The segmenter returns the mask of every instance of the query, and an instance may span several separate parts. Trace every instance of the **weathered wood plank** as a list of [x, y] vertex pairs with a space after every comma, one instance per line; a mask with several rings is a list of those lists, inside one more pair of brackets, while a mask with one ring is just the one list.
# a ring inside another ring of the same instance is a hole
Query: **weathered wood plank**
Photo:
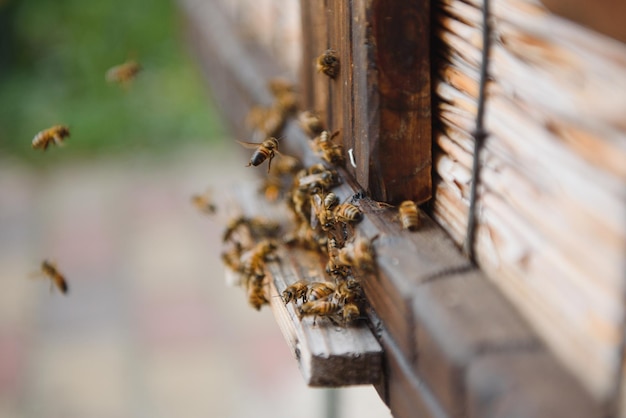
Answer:
[[[605, 400], [613, 394], [625, 313], [622, 295], [626, 286], [626, 167], [626, 127], [624, 123], [626, 81], [626, 46], [574, 27], [550, 14], [539, 2], [520, 0], [494, 1], [492, 20], [495, 35], [490, 56], [486, 124], [489, 134], [484, 152], [478, 205], [479, 219], [477, 249], [479, 264], [528, 319], [558, 356], [598, 398]], [[433, 215], [459, 244], [464, 241], [473, 145], [472, 131], [475, 124], [478, 71], [481, 47], [481, 0], [436, 2], [435, 25], [439, 61], [434, 89], [439, 132], [435, 136], [435, 171], [437, 175]]]
[[[562, 371], [552, 357], [544, 352], [503, 352], [477, 359], [471, 366], [465, 382], [467, 386], [469, 399], [467, 417], [472, 418], [518, 418], [563, 417], [596, 418], [605, 417], [604, 412], [590, 397], [580, 384]], [[568, 392], [568, 396], [562, 395]]]
[[416, 341], [418, 356], [414, 366], [421, 377], [428, 382], [434, 394], [438, 397], [447, 413], [452, 417], [466, 417], [466, 396], [465, 377], [471, 364], [479, 357], [488, 356], [494, 352], [538, 349], [540, 344], [535, 334], [516, 312], [512, 311], [503, 298], [482, 276], [477, 270], [448, 276], [419, 286], [416, 291], [415, 308], [418, 326]]
[[[367, 184], [363, 174], [357, 174], [356, 178], [365, 189], [369, 191], [374, 199], [395, 203], [408, 199], [423, 202], [431, 198], [431, 147], [430, 52], [429, 48], [430, 26], [430, 0], [414, 0], [410, 1], [365, 1], [353, 3], [353, 18], [361, 27], [354, 32], [353, 48], [358, 65], [354, 67], [355, 112], [355, 123], [372, 124], [367, 130], [366, 136], [357, 138], [354, 149], [357, 167], [367, 167]], [[368, 156], [366, 161], [362, 154]]]

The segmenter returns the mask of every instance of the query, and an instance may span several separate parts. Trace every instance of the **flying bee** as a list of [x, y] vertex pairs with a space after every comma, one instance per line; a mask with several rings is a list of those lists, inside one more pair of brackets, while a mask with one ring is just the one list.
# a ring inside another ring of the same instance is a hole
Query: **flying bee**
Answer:
[[342, 308], [342, 316], [345, 324], [347, 324], [353, 322], [360, 317], [360, 311], [358, 307], [355, 303], [346, 303]]
[[335, 207], [333, 211], [335, 219], [340, 222], [348, 224], [349, 223], [358, 223], [363, 219], [363, 215], [360, 209], [356, 206], [350, 203], [346, 202]]
[[263, 163], [267, 158], [268, 162], [268, 173], [271, 167], [271, 162], [275, 155], [278, 151], [278, 140], [274, 137], [269, 137], [261, 143], [255, 143], [236, 141], [247, 148], [256, 148], [255, 152], [253, 153], [249, 162], [246, 166], [257, 166]]
[[333, 283], [329, 282], [313, 282], [308, 285], [307, 295], [306, 300], [309, 301], [325, 300], [336, 291], [336, 287]]
[[296, 303], [299, 298], [304, 302], [306, 302], [308, 286], [307, 282], [303, 280], [300, 280], [288, 286], [282, 293], [282, 298], [285, 304], [286, 304], [293, 300]]
[[343, 153], [343, 145], [333, 144], [333, 138], [339, 134], [339, 131], [336, 131], [332, 134], [325, 130], [324, 130], [315, 138], [311, 144], [313, 151], [321, 157], [322, 159], [330, 164], [337, 165], [343, 165], [345, 161]]
[[108, 82], [116, 83], [126, 85], [132, 81], [141, 70], [142, 68], [140, 64], [133, 60], [131, 60], [121, 64], [113, 67], [109, 69], [106, 73], [105, 77]]
[[339, 73], [340, 65], [339, 58], [336, 51], [332, 49], [328, 49], [322, 54], [317, 58], [316, 65], [317, 71], [323, 73], [332, 79], [335, 79]]
[[262, 306], [269, 303], [265, 293], [263, 279], [259, 280], [253, 280], [249, 282], [247, 291], [248, 299], [249, 304], [257, 310], [260, 310]]
[[58, 146], [62, 145], [65, 138], [70, 136], [70, 132], [68, 127], [64, 125], [55, 125], [51, 127], [36, 134], [32, 141], [32, 148], [36, 149], [40, 148], [46, 151], [49, 145], [54, 144]]
[[413, 201], [408, 200], [401, 203], [399, 207], [399, 215], [401, 223], [403, 228], [411, 231], [415, 231], [419, 226], [419, 214], [417, 206]]
[[212, 201], [211, 194], [210, 190], [207, 190], [204, 194], [200, 195], [196, 194], [191, 196], [191, 201], [194, 206], [199, 210], [204, 213], [209, 214], [214, 214], [217, 209], [215, 205]]
[[44, 275], [48, 277], [51, 281], [51, 285], [53, 284], [64, 294], [68, 294], [69, 288], [67, 282], [65, 278], [58, 270], [55, 264], [47, 260], [44, 260], [41, 265], [41, 270]]
[[301, 112], [298, 116], [298, 119], [300, 126], [305, 133], [311, 138], [315, 138], [319, 136], [324, 130], [324, 126], [321, 120], [316, 114], [309, 110]]
[[332, 301], [322, 300], [318, 300], [314, 301], [310, 301], [303, 304], [298, 308], [298, 314], [300, 318], [307, 316], [314, 316], [314, 326], [318, 316], [327, 317], [333, 321], [333, 316], [337, 314], [341, 309], [341, 305], [336, 302]]

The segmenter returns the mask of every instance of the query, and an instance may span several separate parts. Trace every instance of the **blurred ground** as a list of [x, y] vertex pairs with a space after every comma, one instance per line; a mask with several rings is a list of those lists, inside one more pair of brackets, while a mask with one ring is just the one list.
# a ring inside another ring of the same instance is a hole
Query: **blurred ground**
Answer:
[[[307, 388], [268, 308], [256, 313], [250, 309], [240, 288], [226, 288], [219, 256], [221, 227], [211, 219], [196, 212], [189, 202], [190, 194], [204, 191], [207, 185], [235, 181], [245, 175], [245, 158], [228, 150], [197, 146], [156, 159], [131, 157], [76, 161], [34, 170], [12, 160], [0, 161], [0, 410], [0, 417], [96, 418], [141, 417], [324, 417], [324, 390]], [[340, 417], [389, 417], [389, 413], [372, 387], [340, 389]], [[54, 259], [69, 281], [70, 293], [64, 297], [44, 280], [29, 278], [44, 257]], [[54, 150], [45, 157], [55, 158]]]

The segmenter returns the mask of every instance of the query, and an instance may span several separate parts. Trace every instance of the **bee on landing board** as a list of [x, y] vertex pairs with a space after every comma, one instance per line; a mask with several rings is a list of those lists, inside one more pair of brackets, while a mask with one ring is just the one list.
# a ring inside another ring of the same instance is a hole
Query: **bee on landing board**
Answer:
[[44, 275], [50, 279], [52, 284], [58, 288], [63, 294], [67, 294], [69, 290], [69, 287], [65, 278], [58, 270], [55, 264], [45, 259], [41, 264], [41, 271]]
[[316, 61], [316, 65], [317, 71], [323, 73], [331, 79], [335, 79], [339, 73], [340, 65], [339, 58], [336, 51], [332, 49], [328, 49], [322, 54], [318, 57]]
[[317, 317], [320, 316], [329, 318], [329, 319], [334, 322], [334, 316], [341, 310], [341, 306], [338, 302], [324, 300], [308, 301], [301, 306], [300, 306], [297, 311], [300, 318], [307, 316], [314, 316], [313, 324], [315, 325]]
[[311, 144], [314, 152], [319, 155], [322, 159], [330, 164], [341, 166], [345, 163], [343, 152], [343, 146], [338, 144], [334, 144], [333, 139], [339, 134], [339, 130], [331, 134], [328, 131], [324, 130], [315, 138]]
[[108, 70], [105, 75], [106, 80], [111, 83], [115, 83], [123, 85], [127, 85], [135, 78], [142, 68], [140, 64], [133, 60], [131, 60], [121, 64], [113, 67]]
[[336, 291], [336, 287], [333, 283], [329, 282], [313, 282], [308, 285], [307, 295], [306, 300], [308, 301], [325, 300]]
[[415, 231], [419, 226], [419, 214], [417, 206], [413, 201], [408, 200], [401, 203], [398, 209], [399, 213], [399, 217], [403, 228], [411, 231]]
[[285, 304], [289, 303], [291, 301], [297, 302], [298, 299], [302, 299], [303, 302], [306, 302], [306, 296], [308, 288], [306, 281], [300, 280], [288, 286], [282, 293], [282, 298]]
[[271, 167], [271, 162], [272, 160], [278, 152], [278, 138], [270, 137], [261, 143], [252, 143], [248, 142], [236, 141], [245, 147], [251, 149], [256, 148], [255, 152], [253, 153], [249, 162], [246, 166], [257, 166], [263, 163], [267, 158], [268, 162], [268, 173]]
[[36, 134], [32, 141], [32, 149], [43, 149], [45, 152], [50, 144], [54, 144], [58, 146], [62, 146], [65, 138], [70, 136], [70, 132], [68, 127], [64, 125], [55, 125], [51, 127]]

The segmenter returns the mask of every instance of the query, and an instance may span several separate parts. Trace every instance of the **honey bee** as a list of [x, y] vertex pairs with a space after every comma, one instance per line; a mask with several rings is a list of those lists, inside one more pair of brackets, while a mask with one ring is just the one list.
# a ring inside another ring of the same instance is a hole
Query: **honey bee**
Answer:
[[326, 234], [319, 230], [310, 228], [306, 223], [302, 223], [297, 229], [295, 233], [286, 236], [284, 242], [289, 245], [297, 244], [302, 246], [307, 249], [319, 252], [323, 252], [326, 251], [327, 241], [327, 234]]
[[211, 198], [211, 193], [212, 192], [208, 191], [201, 195], [196, 194], [191, 196], [191, 201], [194, 206], [200, 211], [207, 214], [214, 214], [217, 209]]
[[325, 204], [325, 198], [323, 201], [319, 194], [315, 194], [311, 196], [311, 204], [314, 209], [312, 213], [311, 224], [311, 228], [316, 228], [319, 222], [320, 227], [324, 231], [328, 231], [335, 226], [335, 218], [333, 213]]
[[248, 285], [247, 292], [248, 290], [248, 300], [249, 304], [257, 310], [260, 310], [262, 306], [269, 303], [264, 290], [264, 286], [262, 278], [257, 280], [252, 280]]
[[40, 148], [47, 151], [48, 146], [54, 143], [55, 145], [59, 146], [63, 145], [63, 142], [65, 138], [70, 136], [70, 132], [68, 127], [63, 125], [55, 125], [51, 127], [36, 134], [32, 141], [32, 148], [36, 149]]
[[278, 139], [273, 137], [269, 137], [261, 143], [255, 143], [236, 141], [247, 148], [256, 148], [249, 162], [246, 166], [257, 166], [263, 163], [267, 158], [268, 162], [268, 173], [272, 165], [271, 164], [272, 160], [278, 151]]
[[336, 291], [336, 287], [333, 283], [329, 282], [314, 282], [309, 284], [307, 292], [307, 296], [306, 300], [309, 301], [325, 300]]
[[68, 294], [69, 288], [67, 282], [65, 278], [58, 270], [55, 264], [47, 260], [44, 260], [41, 265], [41, 272], [45, 275], [51, 280], [51, 284], [53, 284], [64, 294]]
[[311, 138], [316, 138], [324, 131], [324, 127], [322, 122], [318, 116], [311, 111], [304, 111], [299, 114], [298, 119], [300, 126], [305, 133]]
[[367, 271], [373, 271], [375, 268], [374, 249], [371, 241], [361, 237], [357, 237], [354, 241], [347, 244], [339, 250], [334, 260], [335, 264], [339, 266], [346, 266], [355, 267]]
[[353, 322], [360, 317], [360, 311], [358, 307], [355, 303], [348, 303], [343, 306], [342, 311], [342, 316], [345, 324], [347, 324]]
[[343, 165], [345, 161], [343, 153], [343, 145], [333, 144], [333, 138], [339, 134], [339, 131], [336, 131], [331, 135], [328, 131], [324, 130], [316, 137], [312, 143], [312, 148], [315, 153], [319, 155], [322, 159], [330, 164], [337, 165]]
[[335, 79], [339, 73], [340, 65], [339, 58], [336, 51], [332, 49], [328, 49], [322, 54], [317, 58], [316, 65], [317, 71], [323, 73], [332, 79]]
[[310, 208], [310, 201], [308, 191], [294, 186], [298, 183], [296, 182], [292, 188], [289, 193], [289, 197], [287, 201], [288, 208], [290, 209], [294, 216], [297, 224], [300, 225], [308, 222], [309, 218]]
[[310, 173], [304, 176], [298, 177], [297, 176], [298, 186], [304, 190], [308, 190], [312, 194], [318, 194], [328, 190], [340, 184], [340, 181], [337, 172], [334, 170], [324, 169], [323, 171]]
[[399, 215], [401, 223], [403, 228], [411, 231], [415, 231], [419, 226], [419, 214], [417, 206], [413, 201], [408, 200], [401, 203], [399, 207]]
[[336, 292], [336, 300], [341, 303], [345, 304], [353, 303], [360, 298], [361, 288], [359, 282], [353, 278], [343, 280], [338, 284]]
[[269, 107], [253, 106], [246, 117], [246, 125], [261, 132], [266, 137], [272, 137], [278, 135], [283, 128], [286, 119], [282, 111], [275, 106]]
[[338, 302], [323, 300], [318, 300], [314, 301], [310, 301], [303, 304], [298, 308], [298, 314], [300, 318], [307, 316], [314, 316], [314, 326], [318, 316], [327, 317], [332, 321], [334, 316], [341, 310], [341, 306]]
[[285, 304], [286, 304], [293, 300], [295, 303], [298, 299], [302, 299], [303, 302], [307, 302], [306, 301], [308, 286], [306, 281], [300, 280], [288, 286], [282, 293], [282, 298]]
[[222, 252], [221, 257], [222, 261], [227, 267], [236, 272], [241, 272], [242, 270], [241, 256], [243, 253], [243, 248], [242, 244], [235, 240], [233, 248], [228, 251]]
[[244, 276], [244, 280], [248, 283], [255, 280], [261, 280], [265, 275], [265, 262], [271, 259], [271, 255], [277, 248], [276, 244], [270, 240], [263, 240], [258, 243], [250, 250], [242, 255], [241, 260], [241, 270]]
[[112, 82], [120, 84], [126, 85], [132, 81], [136, 76], [142, 68], [140, 64], [133, 60], [131, 60], [121, 64], [113, 67], [109, 69], [106, 73], [105, 77], [108, 82]]
[[274, 163], [273, 168], [270, 173], [276, 176], [289, 175], [293, 175], [302, 169], [302, 164], [299, 159], [285, 154], [281, 154], [280, 158]]
[[344, 223], [358, 223], [363, 219], [363, 215], [359, 208], [351, 203], [346, 202], [339, 205], [334, 208], [334, 216], [337, 221]]

